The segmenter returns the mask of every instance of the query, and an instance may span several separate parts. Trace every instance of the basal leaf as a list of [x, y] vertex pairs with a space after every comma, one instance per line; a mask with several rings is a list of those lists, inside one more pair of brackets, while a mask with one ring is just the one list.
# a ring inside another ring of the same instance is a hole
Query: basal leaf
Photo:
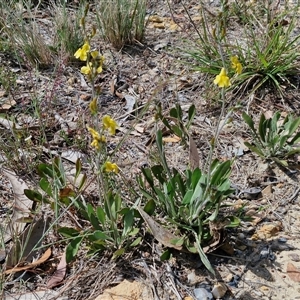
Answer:
[[69, 263], [73, 260], [77, 253], [79, 249], [81, 243], [83, 239], [83, 238], [81, 235], [80, 237], [74, 238], [68, 245], [66, 249], [66, 262]]

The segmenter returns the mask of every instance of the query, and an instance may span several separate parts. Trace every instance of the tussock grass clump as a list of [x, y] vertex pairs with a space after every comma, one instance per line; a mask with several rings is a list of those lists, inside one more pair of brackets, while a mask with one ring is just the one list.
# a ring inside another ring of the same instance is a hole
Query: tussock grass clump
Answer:
[[146, 0], [113, 0], [109, 1], [100, 1], [97, 7], [97, 16], [98, 24], [104, 35], [112, 44], [115, 48], [120, 49], [126, 44], [130, 44], [135, 41], [133, 40], [142, 41], [144, 37], [145, 24], [146, 4]]
[[[291, 10], [286, 7], [283, 11], [279, 12], [270, 6], [270, 1], [265, 1], [262, 9], [257, 12], [257, 6], [247, 6], [247, 10], [244, 3], [241, 9], [239, 1], [229, 4], [225, 1], [221, 1], [222, 5], [219, 14], [214, 16], [208, 15], [206, 10], [202, 8], [202, 17], [201, 28], [194, 24], [198, 37], [195, 42], [194, 47], [188, 46], [186, 52], [195, 59], [197, 64], [195, 68], [200, 71], [215, 76], [223, 65], [224, 61], [229, 62], [228, 58], [236, 56], [244, 67], [242, 74], [234, 78], [232, 88], [236, 88], [241, 91], [249, 91], [251, 93], [266, 85], [271, 85], [281, 96], [287, 83], [292, 84], [293, 76], [299, 72], [299, 61], [300, 57], [299, 44], [299, 40], [300, 36], [295, 34], [296, 22], [299, 5]], [[236, 26], [239, 34], [233, 36], [229, 34], [229, 26]], [[220, 47], [225, 57], [220, 56]], [[230, 64], [226, 67], [230, 70]]]

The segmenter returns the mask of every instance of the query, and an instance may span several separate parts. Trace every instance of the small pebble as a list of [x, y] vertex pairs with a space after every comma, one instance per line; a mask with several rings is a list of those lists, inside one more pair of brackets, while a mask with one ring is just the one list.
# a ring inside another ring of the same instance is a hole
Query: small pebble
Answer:
[[205, 289], [203, 288], [198, 288], [194, 289], [194, 294], [196, 299], [199, 300], [211, 300], [213, 299], [213, 295]]
[[239, 239], [245, 239], [245, 234], [241, 233], [239, 233], [238, 236]]
[[226, 282], [231, 282], [233, 280], [233, 276], [231, 273], [227, 275], [225, 279]]
[[286, 243], [287, 241], [287, 239], [283, 237], [279, 237], [278, 240], [278, 242], [282, 243]]
[[222, 283], [219, 283], [215, 285], [214, 286], [212, 290], [212, 294], [214, 297], [214, 298], [218, 299], [223, 297], [226, 293], [227, 292], [227, 288], [226, 284]]
[[288, 253], [288, 257], [293, 261], [298, 262], [300, 261], [300, 256], [298, 254], [294, 253], [290, 253], [289, 255]]

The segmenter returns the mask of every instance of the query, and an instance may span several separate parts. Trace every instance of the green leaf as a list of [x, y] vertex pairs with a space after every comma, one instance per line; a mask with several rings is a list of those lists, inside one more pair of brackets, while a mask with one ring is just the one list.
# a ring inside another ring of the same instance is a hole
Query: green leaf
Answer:
[[69, 263], [71, 262], [76, 255], [79, 249], [81, 243], [83, 239], [83, 238], [81, 235], [80, 237], [74, 238], [68, 245], [66, 249], [66, 262]]
[[75, 167], [76, 167], [75, 170], [76, 170], [75, 175], [75, 182], [76, 180], [80, 174], [82, 168], [82, 164], [80, 159], [79, 158], [76, 160]]
[[139, 237], [133, 241], [130, 245], [130, 247], [134, 247], [139, 245], [141, 242], [142, 238], [140, 237]]
[[113, 253], [112, 260], [114, 260], [116, 259], [125, 253], [125, 248], [122, 248], [117, 250]]
[[196, 254], [198, 252], [196, 247], [193, 246], [189, 244], [186, 244], [185, 246], [188, 250], [190, 252]]
[[300, 148], [293, 148], [293, 149], [287, 152], [285, 156], [288, 157], [292, 155], [300, 153]]
[[186, 127], [188, 130], [194, 118], [196, 111], [195, 105], [193, 105], [195, 104], [191, 105], [188, 111], [188, 124], [187, 122]]
[[41, 177], [39, 184], [41, 188], [44, 192], [46, 192], [47, 195], [53, 198], [54, 198], [52, 192], [52, 188], [51, 184], [47, 181], [47, 179], [43, 177], [42, 179]]
[[78, 190], [81, 190], [83, 187], [87, 179], [87, 175], [85, 174], [83, 174], [82, 178], [78, 186]]
[[288, 164], [286, 160], [282, 160], [277, 158], [278, 157], [272, 157], [270, 158], [278, 164], [284, 167], [288, 167]]
[[249, 148], [252, 152], [254, 152], [260, 156], [260, 157], [265, 158], [265, 156], [263, 152], [261, 150], [247, 142], [244, 142], [244, 145]]
[[300, 132], [296, 133], [295, 135], [290, 142], [288, 142], [289, 145], [293, 145], [299, 142], [300, 140]]
[[124, 224], [123, 233], [122, 235], [125, 236], [132, 230], [132, 228], [134, 221], [134, 212], [133, 210], [129, 210], [128, 213], [125, 214], [124, 220]]
[[97, 240], [110, 240], [110, 237], [103, 232], [99, 230], [96, 230], [93, 234], [94, 238]]
[[152, 216], [154, 212], [156, 207], [155, 201], [152, 199], [150, 199], [146, 204], [144, 208], [144, 210], [147, 214], [151, 216], [151, 214]]
[[172, 108], [170, 111], [170, 113], [169, 113], [171, 117], [176, 118], [177, 120], [178, 116], [179, 116], [176, 108]]
[[179, 137], [182, 138], [183, 134], [182, 130], [179, 126], [175, 125], [172, 125], [171, 127], [173, 132]]
[[58, 232], [64, 236], [64, 237], [68, 238], [72, 238], [77, 237], [80, 233], [79, 231], [73, 228], [67, 227], [62, 227], [58, 229]]
[[162, 136], [162, 132], [161, 130], [157, 130], [156, 135], [156, 143], [160, 154], [163, 153], [163, 145]]
[[24, 193], [27, 198], [33, 201], [38, 202], [43, 202], [48, 203], [50, 202], [46, 200], [43, 196], [43, 195], [36, 191], [27, 189], [24, 189]]
[[202, 175], [201, 170], [198, 168], [194, 169], [194, 170], [192, 174], [191, 181], [192, 189], [196, 189], [195, 188], [197, 185]]
[[200, 258], [202, 262], [209, 271], [213, 274], [215, 274], [215, 273], [209, 261], [202, 248], [201, 249], [200, 241], [197, 235], [198, 234], [195, 234], [196, 238], [196, 242], [195, 245], [197, 249], [197, 251], [199, 254]]
[[89, 219], [93, 228], [97, 230], [101, 230], [101, 226], [99, 225], [99, 221], [94, 212], [89, 216]]
[[56, 179], [58, 179], [62, 187], [66, 185], [66, 180], [64, 168], [60, 157], [58, 156], [54, 158], [53, 165], [54, 170]]
[[53, 179], [54, 178], [53, 171], [52, 167], [50, 165], [46, 164], [42, 164], [44, 163], [38, 165], [38, 171], [39, 175], [45, 178], [48, 178], [49, 177]]
[[176, 186], [179, 190], [181, 194], [181, 195], [183, 198], [186, 193], [186, 184], [182, 178], [179, 172], [175, 169], [173, 169], [173, 173], [177, 172], [175, 176], [174, 177]]
[[162, 166], [160, 165], [156, 165], [152, 167], [151, 168], [152, 174], [158, 179], [161, 184], [163, 184], [166, 180], [165, 176], [164, 175], [164, 170]]
[[185, 195], [182, 201], [182, 204], [186, 205], [190, 204], [192, 197], [194, 193], [194, 192], [193, 190], [189, 190]]
[[129, 233], [128, 235], [130, 236], [134, 236], [139, 233], [140, 229], [139, 231], [139, 228], [133, 228]]
[[266, 119], [264, 114], [262, 113], [260, 118], [258, 132], [259, 130], [259, 135], [262, 141], [265, 142], [266, 138], [267, 126], [268, 122], [266, 122]]
[[289, 133], [289, 136], [291, 136], [298, 128], [300, 124], [300, 118], [296, 118], [296, 119], [292, 121], [288, 129]]
[[241, 221], [238, 217], [233, 216], [230, 216], [226, 218], [228, 219], [230, 223], [227, 225], [225, 225], [225, 228], [232, 228], [236, 227], [240, 225]]
[[100, 221], [102, 225], [105, 225], [106, 217], [105, 213], [102, 207], [98, 206], [96, 210], [97, 217], [99, 221]]
[[256, 135], [256, 129], [255, 131], [254, 123], [252, 119], [249, 115], [244, 112], [243, 111], [242, 116], [247, 125], [250, 127], [254, 134], [255, 133]]
[[224, 177], [227, 178], [229, 175], [230, 174], [232, 161], [230, 160], [228, 160], [219, 165], [217, 169], [211, 179], [211, 183], [209, 184], [217, 186]]
[[174, 239], [172, 239], [171, 238], [170, 243], [176, 246], [182, 246], [184, 244], [185, 240], [185, 236], [182, 237]]
[[154, 188], [154, 183], [151, 171], [151, 169], [147, 168], [143, 168], [141, 169], [144, 176], [151, 188]]
[[168, 249], [162, 253], [160, 257], [161, 262], [162, 261], [165, 261], [170, 259], [172, 255], [169, 249]]

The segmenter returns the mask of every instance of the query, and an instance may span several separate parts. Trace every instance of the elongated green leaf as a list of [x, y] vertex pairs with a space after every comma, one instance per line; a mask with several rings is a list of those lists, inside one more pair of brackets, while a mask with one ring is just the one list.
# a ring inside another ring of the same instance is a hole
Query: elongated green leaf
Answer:
[[46, 192], [47, 195], [53, 198], [52, 188], [51, 184], [47, 181], [47, 179], [43, 177], [42, 179], [41, 177], [39, 184], [41, 188], [44, 192]]
[[167, 180], [165, 176], [163, 167], [160, 165], [156, 165], [151, 168], [151, 170], [153, 175], [158, 179], [161, 184], [162, 184]]
[[110, 240], [110, 237], [106, 234], [103, 232], [99, 230], [95, 230], [97, 231], [93, 232], [93, 235], [96, 240]]
[[266, 122], [266, 119], [264, 114], [262, 113], [260, 118], [258, 132], [259, 130], [259, 135], [262, 141], [265, 142], [266, 140], [267, 126], [268, 122]]
[[139, 237], [133, 241], [130, 245], [130, 247], [134, 247], [138, 246], [141, 242], [142, 241], [142, 237]]
[[44, 202], [48, 203], [49, 201], [47, 202], [46, 200], [43, 196], [43, 195], [36, 191], [27, 189], [24, 189], [24, 193], [27, 198], [33, 201], [38, 202]]
[[55, 174], [56, 179], [58, 179], [62, 187], [66, 185], [66, 180], [65, 171], [60, 157], [58, 156], [54, 158], [53, 166]]
[[[194, 189], [195, 189], [195, 188], [199, 181], [202, 175], [201, 170], [198, 168], [194, 169], [194, 170], [191, 177], [191, 188]], [[189, 185], [190, 187], [190, 184]]]
[[117, 250], [113, 253], [112, 260], [114, 260], [116, 259], [125, 253], [125, 248], [122, 248]]
[[141, 168], [142, 172], [151, 188], [153, 189], [154, 187], [154, 183], [151, 171], [149, 168], [142, 168], [142, 170]]
[[147, 214], [151, 216], [151, 214], [152, 216], [154, 212], [156, 207], [155, 201], [152, 199], [150, 199], [146, 204], [144, 208], [144, 210]]
[[292, 155], [300, 153], [300, 148], [293, 148], [293, 149], [288, 152], [287, 151], [286, 157], [288, 157]]
[[287, 142], [291, 145], [293, 145], [300, 142], [300, 132], [296, 133], [295, 135], [290, 142]]
[[196, 235], [198, 234], [195, 234], [196, 240], [195, 247], [196, 247], [199, 254], [200, 258], [202, 262], [209, 271], [213, 274], [215, 274], [215, 273], [210, 263], [201, 246], [201, 243], [198, 236]]
[[179, 137], [182, 138], [183, 134], [182, 130], [179, 126], [175, 125], [172, 125], [171, 127], [173, 132]]
[[256, 134], [256, 129], [255, 131], [254, 123], [252, 119], [247, 113], [243, 112], [242, 116], [247, 125], [248, 125], [253, 132], [254, 133]]
[[182, 204], [186, 205], [190, 204], [192, 197], [194, 193], [194, 192], [193, 190], [189, 190], [185, 195], [182, 201]]
[[247, 142], [244, 142], [244, 145], [249, 148], [252, 152], [254, 152], [260, 156], [260, 157], [265, 158], [265, 156], [263, 152], [259, 149], [257, 148], [259, 147], [256, 147]]
[[241, 221], [238, 217], [234, 216], [230, 216], [226, 218], [228, 219], [230, 223], [227, 225], [225, 225], [225, 228], [232, 228], [236, 227], [240, 225]]
[[223, 177], [228, 177], [231, 171], [231, 166], [232, 162], [229, 160], [227, 160], [219, 165], [216, 171], [212, 177], [211, 180], [211, 184], [217, 186], [220, 182]]
[[270, 158], [278, 164], [284, 167], [288, 167], [288, 164], [286, 160], [282, 160], [277, 158], [278, 157], [272, 157]]
[[163, 261], [169, 260], [171, 257], [171, 253], [169, 249], [168, 249], [162, 253], [160, 257], [160, 260]]
[[186, 185], [181, 176], [179, 172], [175, 175], [175, 178], [174, 176], [176, 186], [179, 190], [181, 194], [182, 198], [185, 195], [186, 191]]
[[124, 217], [124, 221], [123, 236], [126, 236], [132, 229], [132, 228], [134, 221], [134, 212], [133, 210], [129, 210], [125, 215]]
[[193, 105], [195, 104], [191, 105], [188, 111], [188, 124], [187, 122], [186, 127], [188, 130], [194, 118], [196, 111], [195, 105]]
[[177, 119], [179, 115], [178, 116], [178, 112], [176, 108], [172, 108], [170, 111], [170, 116]]
[[279, 141], [279, 148], [282, 149], [285, 145], [289, 137], [287, 134], [286, 136], [284, 136], [278, 137]]
[[288, 129], [290, 137], [299, 127], [300, 123], [300, 118], [297, 118], [293, 120], [290, 125]]
[[58, 232], [64, 236], [64, 237], [68, 238], [72, 238], [77, 237], [80, 233], [79, 231], [73, 228], [69, 227], [62, 227], [58, 229]]
[[163, 153], [163, 145], [162, 136], [162, 132], [161, 130], [157, 130], [156, 135], [156, 143], [160, 154]]
[[71, 262], [76, 255], [79, 249], [81, 243], [83, 239], [83, 237], [79, 236], [81, 237], [74, 238], [68, 245], [66, 249], [66, 262], [69, 263]]
[[45, 178], [51, 177], [49, 178], [54, 178], [53, 172], [53, 168], [49, 165], [43, 163], [38, 165], [38, 171], [39, 175]]
[[100, 221], [102, 225], [105, 225], [106, 217], [105, 213], [102, 207], [98, 206], [96, 210], [98, 220]]
[[77, 179], [80, 173], [82, 168], [82, 164], [80, 159], [77, 159], [75, 164], [76, 168], [75, 176], [75, 180]]
[[87, 175], [85, 174], [83, 174], [82, 178], [78, 186], [78, 190], [81, 190], [83, 187], [87, 179]]

